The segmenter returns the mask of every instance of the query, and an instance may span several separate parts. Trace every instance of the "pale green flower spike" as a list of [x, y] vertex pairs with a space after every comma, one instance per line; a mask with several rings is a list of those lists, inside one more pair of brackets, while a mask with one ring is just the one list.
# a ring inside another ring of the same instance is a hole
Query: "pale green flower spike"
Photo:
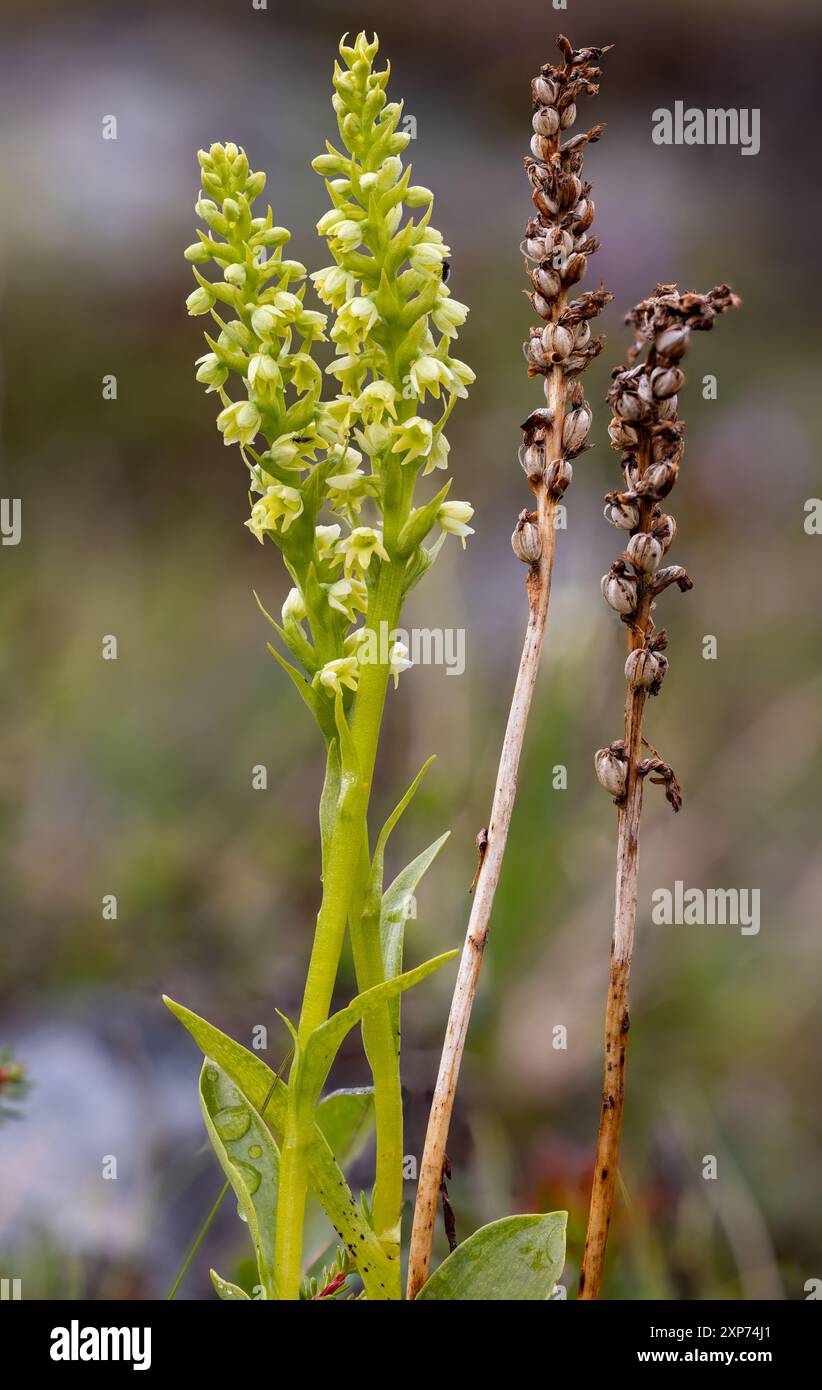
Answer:
[[[278, 1175], [276, 1213], [241, 1186], [249, 1155], [226, 1169], [241, 1206], [257, 1220], [258, 1262], [274, 1298], [295, 1299], [302, 1285], [303, 1220], [307, 1189], [312, 1186], [350, 1252], [368, 1299], [400, 1298], [399, 1239], [403, 1194], [399, 995], [444, 962], [446, 956], [399, 975], [397, 940], [385, 955], [380, 929], [384, 840], [369, 836], [368, 806], [387, 687], [412, 665], [397, 633], [404, 597], [436, 560], [445, 532], [469, 536], [470, 504], [446, 501], [450, 483], [414, 498], [419, 478], [448, 470], [449, 446], [442, 429], [474, 376], [453, 353], [468, 308], [452, 298], [445, 282], [449, 248], [432, 223], [433, 193], [412, 181], [401, 157], [410, 137], [399, 129], [403, 106], [386, 98], [389, 69], [375, 70], [378, 42], [361, 33], [351, 45], [344, 38], [332, 80], [339, 137], [312, 165], [325, 180], [330, 206], [316, 227], [333, 263], [312, 273], [285, 254], [291, 234], [254, 206], [266, 183], [235, 144], [215, 144], [199, 154], [202, 186], [195, 209], [204, 226], [185, 253], [197, 284], [185, 304], [190, 315], [207, 317], [206, 353], [197, 360], [196, 379], [222, 403], [216, 423], [226, 445], [237, 444], [248, 474], [251, 513], [245, 524], [259, 543], [272, 542], [281, 552], [291, 585], [278, 622], [264, 612], [290, 657], [271, 647], [319, 726], [329, 753], [322, 803], [322, 899], [287, 1084], [269, 1076], [264, 1064], [192, 1014], [179, 1013], [209, 1053], [255, 1114], [264, 1099], [269, 1108], [258, 1129], [271, 1146], [269, 1174]], [[374, 1084], [376, 1147], [374, 1197], [365, 1210], [351, 1194], [315, 1121], [316, 1106], [337, 1049], [349, 1028], [361, 1024]], [[347, 1008], [328, 1018], [346, 930], [350, 931], [359, 995]], [[444, 839], [406, 869], [416, 883]], [[324, 341], [334, 356], [323, 372], [314, 349]], [[395, 812], [395, 819], [413, 795], [418, 778]], [[328, 314], [310, 304], [315, 293]]]

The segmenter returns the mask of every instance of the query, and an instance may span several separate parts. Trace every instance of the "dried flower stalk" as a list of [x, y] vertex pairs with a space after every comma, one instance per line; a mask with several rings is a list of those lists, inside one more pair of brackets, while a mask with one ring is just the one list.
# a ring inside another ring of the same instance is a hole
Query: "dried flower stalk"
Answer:
[[676, 534], [676, 522], [660, 508], [676, 482], [684, 449], [684, 424], [677, 416], [677, 394], [686, 381], [680, 363], [688, 347], [691, 330], [710, 330], [717, 316], [741, 302], [725, 285], [706, 294], [678, 293], [674, 285], [661, 285], [626, 318], [637, 329], [627, 368], [617, 367], [607, 399], [614, 412], [609, 432], [613, 447], [621, 451], [626, 488], [606, 495], [605, 519], [631, 534], [626, 550], [602, 581], [603, 597], [628, 627], [624, 736], [595, 755], [597, 779], [613, 796], [619, 812], [614, 927], [605, 1022], [605, 1068], [603, 1094], [587, 1236], [579, 1286], [579, 1299], [592, 1300], [599, 1296], [615, 1188], [624, 1107], [626, 1058], [629, 1025], [628, 994], [636, 915], [639, 833], [644, 780], [661, 784], [675, 813], [681, 807], [681, 792], [674, 772], [643, 737], [643, 717], [647, 696], [658, 694], [667, 669], [667, 633], [656, 630], [652, 615], [657, 595], [674, 583], [685, 593], [693, 584], [682, 566], [659, 566]]
[[534, 509], [521, 512], [511, 541], [516, 554], [528, 567], [526, 582], [529, 616], [500, 760], [489, 825], [478, 837], [480, 862], [474, 885], [474, 896], [431, 1111], [420, 1173], [410, 1251], [407, 1296], [414, 1299], [427, 1278], [449, 1126], [463, 1051], [515, 800], [518, 771], [545, 632], [555, 550], [557, 507], [572, 478], [572, 460], [586, 450], [592, 415], [578, 376], [603, 347], [602, 339], [591, 337], [590, 323], [613, 297], [602, 287], [569, 301], [569, 291], [584, 276], [588, 257], [598, 249], [597, 239], [588, 235], [595, 214], [590, 185], [582, 179], [584, 148], [602, 137], [603, 124], [563, 141], [563, 135], [575, 122], [579, 95], [597, 95], [600, 70], [596, 63], [608, 48], [573, 49], [567, 38], [559, 36], [563, 65], [545, 64], [532, 82], [533, 136], [525, 166], [537, 215], [529, 220], [522, 248], [531, 285], [530, 299], [544, 326], [531, 328], [525, 351], [529, 376], [544, 377], [546, 406], [534, 411], [524, 423], [520, 460], [536, 500]]

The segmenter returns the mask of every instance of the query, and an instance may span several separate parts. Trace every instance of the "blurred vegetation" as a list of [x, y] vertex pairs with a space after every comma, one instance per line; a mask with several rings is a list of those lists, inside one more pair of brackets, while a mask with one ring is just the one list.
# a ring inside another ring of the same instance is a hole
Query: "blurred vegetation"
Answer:
[[[529, 318], [518, 246], [530, 202], [520, 163], [529, 138], [528, 80], [560, 25], [578, 42], [616, 40], [595, 114], [610, 128], [589, 159], [603, 250], [589, 268], [614, 291], [606, 352], [586, 377], [597, 448], [577, 466], [560, 548], [546, 657], [450, 1148], [459, 1234], [512, 1209], [570, 1209], [568, 1291], [581, 1252], [599, 1100], [601, 1023], [610, 928], [615, 818], [592, 773], [592, 752], [621, 732], [621, 632], [599, 599], [598, 580], [617, 550], [598, 499], [619, 480], [603, 400], [610, 368], [625, 357], [621, 312], [663, 279], [702, 289], [726, 279], [744, 296], [743, 314], [694, 347], [683, 411], [689, 425], [675, 556], [697, 581], [693, 594], [666, 602], [672, 668], [648, 734], [677, 770], [687, 801], [676, 822], [661, 797], [646, 800], [623, 1185], [606, 1291], [626, 1298], [802, 1297], [804, 1280], [822, 1274], [822, 1227], [812, 1205], [822, 1132], [814, 1076], [820, 1051], [818, 798], [822, 763], [822, 697], [818, 611], [820, 542], [803, 534], [803, 502], [819, 492], [820, 400], [806, 290], [815, 277], [819, 184], [809, 178], [822, 16], [805, 4], [758, 5], [603, 3], [580, 0], [568, 16], [515, 0], [501, 14], [490, 2], [351, 7], [320, 0], [311, 7], [199, 5], [196, 17], [152, 2], [127, 13], [84, 4], [4, 7], [8, 35], [1, 59], [3, 494], [23, 499], [23, 544], [0, 551], [0, 868], [4, 889], [0, 1036], [20, 1058], [44, 1024], [70, 1018], [110, 1053], [122, 1028], [142, 1041], [117, 1064], [139, 1075], [148, 1108], [172, 1073], [194, 1089], [198, 1061], [158, 1003], [163, 989], [242, 1036], [266, 1020], [279, 1059], [273, 1008], [296, 1009], [318, 894], [319, 751], [308, 720], [264, 647], [268, 636], [250, 592], [276, 607], [284, 595], [279, 565], [244, 532], [245, 482], [237, 452], [224, 450], [192, 370], [199, 332], [184, 314], [199, 144], [234, 138], [267, 170], [276, 219], [294, 228], [293, 253], [315, 268], [324, 254], [313, 229], [324, 195], [308, 164], [332, 130], [329, 77], [338, 30], [377, 23], [398, 91], [418, 121], [414, 174], [436, 192], [439, 223], [453, 248], [453, 291], [473, 309], [460, 347], [479, 379], [450, 436], [457, 493], [476, 503], [476, 534], [465, 557], [456, 547], [414, 598], [415, 622], [467, 628], [467, 673], [457, 680], [436, 667], [409, 672], [391, 698], [375, 810], [389, 809], [430, 751], [440, 754], [392, 847], [398, 865], [447, 826], [454, 834], [424, 886], [409, 951], [417, 960], [462, 940], [477, 829], [485, 822], [525, 612], [521, 575], [508, 538], [527, 491], [516, 461], [519, 422], [540, 400], [520, 354]], [[161, 1297], [218, 1188], [192, 1109], [184, 1133], [157, 1137], [141, 1180], [139, 1233], [108, 1249], [105, 1222], [93, 1250], [0, 1204], [3, 1265], [26, 1270], [29, 1296]], [[753, 160], [728, 149], [661, 149], [650, 144], [650, 111], [675, 101], [762, 107], [762, 153]], [[680, 877], [687, 886], [759, 887], [762, 933], [650, 925], [650, 892]], [[409, 1153], [419, 1154], [451, 981], [437, 978], [403, 1012]], [[183, 1293], [208, 1296], [207, 1264], [228, 1274], [245, 1247], [233, 1211], [224, 1210]], [[37, 1144], [39, 1078], [35, 1070], [21, 1123]], [[341, 1081], [364, 1080], [355, 1039], [343, 1057]], [[27, 1150], [18, 1136], [3, 1186], [22, 1178]], [[100, 119], [118, 114], [118, 142], [100, 140]], [[267, 764], [268, 791], [252, 791], [251, 767]], [[118, 661], [101, 660], [101, 638], [118, 636]], [[701, 375], [718, 378], [718, 400], [702, 400]], [[102, 400], [104, 374], [118, 376], [117, 402]], [[102, 920], [101, 898], [117, 895], [118, 920]], [[703, 635], [717, 636], [718, 660], [702, 660]], [[701, 1178], [706, 1154], [718, 1156], [719, 1180]], [[568, 1050], [553, 1050], [553, 1025], [568, 1028]], [[552, 790], [555, 765], [568, 767], [568, 790]]]

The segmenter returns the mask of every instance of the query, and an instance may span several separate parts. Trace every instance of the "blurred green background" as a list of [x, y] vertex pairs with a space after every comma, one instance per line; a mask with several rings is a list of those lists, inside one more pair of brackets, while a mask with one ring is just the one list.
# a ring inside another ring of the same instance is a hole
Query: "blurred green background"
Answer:
[[[317, 269], [328, 257], [313, 229], [327, 196], [308, 164], [334, 130], [329, 78], [340, 31], [376, 27], [393, 68], [392, 90], [416, 119], [415, 178], [436, 191], [435, 221], [453, 248], [452, 292], [473, 309], [459, 348], [479, 379], [450, 427], [455, 495], [474, 501], [476, 533], [465, 556], [454, 542], [412, 600], [410, 622], [467, 629], [467, 671], [457, 680], [437, 666], [410, 671], [390, 698], [374, 810], [384, 814], [430, 752], [440, 755], [392, 845], [396, 869], [449, 826], [453, 835], [422, 888], [407, 947], [415, 961], [462, 941], [478, 831], [486, 819], [525, 615], [522, 575], [508, 538], [528, 492], [516, 459], [520, 422], [541, 399], [520, 351], [531, 318], [518, 246], [531, 204], [521, 165], [530, 134], [529, 80], [563, 28], [576, 44], [613, 42], [600, 96], [581, 116], [609, 124], [588, 160], [602, 249], [588, 269], [616, 294], [602, 321], [609, 345], [585, 377], [596, 448], [577, 465], [559, 550], [545, 659], [449, 1150], [459, 1235], [512, 1210], [569, 1208], [569, 1292], [581, 1253], [598, 1113], [615, 837], [614, 810], [592, 775], [593, 750], [621, 734], [623, 631], [599, 598], [599, 581], [620, 543], [601, 515], [601, 494], [620, 482], [603, 396], [628, 343], [621, 315], [660, 280], [700, 289], [729, 280], [745, 307], [695, 343], [681, 409], [689, 427], [673, 559], [688, 566], [696, 589], [663, 600], [672, 668], [647, 733], [677, 770], [687, 800], [676, 820], [655, 788], [646, 798], [622, 1194], [612, 1238], [606, 1293], [621, 1298], [804, 1298], [805, 1280], [822, 1277], [819, 1077], [822, 866], [817, 855], [822, 720], [818, 601], [821, 539], [804, 534], [804, 501], [818, 494], [818, 152], [822, 11], [801, 1], [732, 3], [572, 0], [567, 13], [525, 0], [415, 0], [414, 5], [203, 1], [195, 7], [6, 2], [1, 60], [3, 496], [23, 499], [23, 543], [0, 550], [0, 871], [3, 883], [0, 1037], [28, 1067], [31, 1091], [0, 1131], [0, 1265], [33, 1297], [162, 1297], [221, 1182], [202, 1135], [196, 1099], [197, 1054], [159, 1002], [164, 990], [244, 1040], [264, 1022], [274, 1065], [287, 1045], [273, 1010], [296, 1011], [318, 898], [320, 749], [307, 717], [269, 655], [252, 588], [276, 608], [286, 591], [276, 552], [248, 536], [244, 471], [236, 450], [224, 450], [193, 370], [202, 325], [185, 317], [198, 146], [232, 138], [266, 171], [276, 220], [293, 228], [293, 254]], [[407, 1153], [419, 1156], [452, 979], [445, 971], [404, 1005]], [[761, 108], [762, 152], [653, 145], [650, 113], [679, 99], [693, 105]], [[650, 893], [678, 879], [687, 886], [760, 888], [762, 931], [651, 925]], [[207, 1266], [242, 1272], [246, 1236], [227, 1202], [179, 1296], [210, 1297]], [[336, 1069], [340, 1085], [367, 1079], [354, 1037]], [[118, 636], [119, 660], [101, 660], [102, 635]], [[251, 767], [268, 766], [268, 791], [251, 790]], [[100, 139], [105, 114], [118, 116], [118, 141]], [[702, 374], [718, 377], [718, 400], [702, 400]], [[103, 1155], [118, 1157], [118, 1181], [102, 1181]], [[117, 895], [118, 920], [102, 921], [101, 898]], [[118, 376], [117, 401], [101, 398], [106, 373]], [[718, 1180], [702, 1179], [704, 1155], [718, 1157]], [[702, 660], [704, 635], [717, 637], [718, 660]], [[555, 765], [567, 767], [568, 790], [552, 789]], [[568, 1028], [567, 1050], [552, 1047], [554, 1025]]]

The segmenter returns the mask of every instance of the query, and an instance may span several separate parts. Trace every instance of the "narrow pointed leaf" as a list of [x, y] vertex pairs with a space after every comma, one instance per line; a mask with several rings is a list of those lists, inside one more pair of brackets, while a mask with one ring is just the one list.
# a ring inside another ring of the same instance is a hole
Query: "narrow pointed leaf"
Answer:
[[[385, 975], [390, 978], [399, 974], [402, 969], [405, 927], [410, 915], [417, 887], [451, 833], [447, 831], [400, 872], [383, 895], [380, 916], [380, 935]], [[400, 1012], [400, 1001], [398, 996], [389, 1005], [395, 1037], [395, 1045], [399, 1048]]]
[[486, 1225], [457, 1247], [437, 1269], [417, 1295], [418, 1300], [487, 1301], [550, 1301], [565, 1264], [565, 1236], [567, 1212], [550, 1213], [512, 1216]]
[[[392, 1276], [389, 1263], [380, 1243], [351, 1191], [327, 1141], [316, 1125], [308, 1157], [310, 1184], [328, 1218], [355, 1261], [369, 1301], [385, 1300]], [[220, 1066], [245, 1095], [269, 1126], [277, 1142], [281, 1144], [286, 1118], [288, 1088], [258, 1055], [248, 1050], [196, 1014], [164, 996], [165, 1004], [189, 1032], [204, 1054]]]
[[213, 1060], [206, 1058], [200, 1075], [200, 1103], [207, 1131], [218, 1160], [236, 1195], [239, 1209], [247, 1224], [255, 1248], [260, 1282], [268, 1299], [277, 1299], [274, 1270], [275, 1221], [280, 1161], [279, 1151], [270, 1131], [246, 1096]]

